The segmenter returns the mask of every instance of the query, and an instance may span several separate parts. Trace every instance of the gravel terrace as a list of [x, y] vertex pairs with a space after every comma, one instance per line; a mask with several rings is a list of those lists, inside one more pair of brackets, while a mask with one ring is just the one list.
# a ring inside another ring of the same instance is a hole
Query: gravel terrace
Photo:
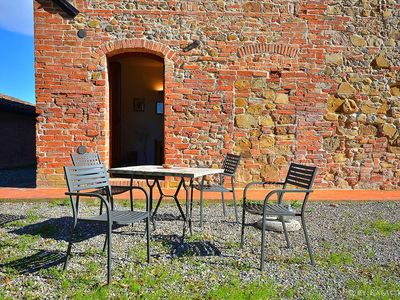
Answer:
[[[31, 298], [52, 299], [66, 298], [87, 299], [93, 298], [194, 299], [265, 299], [269, 298], [312, 299], [400, 299], [400, 202], [340, 203], [310, 203], [308, 207], [307, 224], [317, 263], [316, 267], [311, 267], [302, 231], [290, 233], [293, 249], [287, 249], [283, 233], [267, 233], [266, 262], [264, 272], [259, 271], [260, 230], [253, 227], [246, 228], [246, 242], [243, 250], [239, 247], [240, 225], [233, 223], [233, 207], [228, 207], [229, 216], [227, 221], [223, 219], [221, 205], [208, 203], [205, 208], [205, 222], [203, 230], [198, 225], [198, 207], [194, 208], [194, 234], [182, 242], [181, 237], [183, 224], [175, 204], [163, 203], [159, 210], [156, 229], [152, 234], [152, 260], [150, 266], [145, 263], [145, 251], [144, 224], [115, 228], [113, 236], [113, 283], [111, 287], [104, 287], [106, 280], [106, 255], [101, 251], [104, 240], [101, 226], [83, 226], [84, 232], [79, 243], [75, 244], [67, 272], [61, 271], [72, 219], [69, 202], [60, 200], [52, 202], [0, 202], [0, 221], [8, 215], [22, 215], [26, 218], [0, 225], [0, 299]], [[88, 201], [81, 212], [98, 212], [98, 206]]]

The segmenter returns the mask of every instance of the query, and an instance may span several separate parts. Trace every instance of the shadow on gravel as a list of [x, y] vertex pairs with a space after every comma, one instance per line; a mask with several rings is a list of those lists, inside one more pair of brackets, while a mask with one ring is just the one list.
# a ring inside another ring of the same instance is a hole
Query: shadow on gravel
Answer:
[[16, 271], [20, 274], [34, 273], [42, 269], [47, 269], [54, 266], [62, 264], [65, 260], [65, 253], [54, 251], [49, 251], [41, 250], [35, 254], [27, 257], [21, 258], [11, 262], [4, 264], [0, 264], [0, 269], [6, 273], [12, 270], [12, 272]]
[[[53, 218], [37, 223], [28, 225], [21, 228], [10, 231], [12, 233], [20, 235], [28, 234], [33, 235], [37, 235], [43, 238], [47, 238], [62, 241], [60, 240], [69, 242], [73, 221], [73, 217], [61, 217], [59, 218]], [[73, 240], [74, 243], [83, 241], [102, 234], [106, 234], [106, 224], [101, 223], [78, 221], [77, 227], [77, 231], [74, 235]], [[113, 230], [120, 228], [122, 226], [113, 225]]]
[[1, 214], [0, 215], [0, 225], [4, 224], [18, 220], [24, 219], [25, 217], [26, 216], [17, 215]]
[[6, 169], [0, 169], [0, 187], [11, 187], [28, 188], [32, 188], [36, 187], [36, 166], [30, 166], [26, 167], [22, 167]]
[[199, 256], [203, 257], [208, 256], [221, 256], [221, 252], [219, 248], [214, 245], [209, 241], [186, 241], [182, 239], [182, 237], [176, 235], [172, 235], [166, 236], [158, 235], [153, 237], [155, 241], [163, 242], [167, 246], [171, 248], [171, 256], [174, 257], [195, 256]]
[[177, 215], [177, 216], [170, 213], [165, 213], [161, 214], [157, 214], [154, 216], [153, 217], [155, 221], [173, 221], [182, 220], [182, 216], [181, 215]]

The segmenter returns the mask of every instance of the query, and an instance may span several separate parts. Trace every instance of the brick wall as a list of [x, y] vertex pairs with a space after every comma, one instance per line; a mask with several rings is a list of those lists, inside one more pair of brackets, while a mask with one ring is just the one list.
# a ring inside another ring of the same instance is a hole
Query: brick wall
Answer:
[[[244, 159], [239, 172], [239, 182], [282, 177], [291, 161], [318, 165], [320, 169], [317, 180], [318, 187], [393, 189], [399, 187], [400, 151], [399, 125], [400, 105], [399, 5], [395, 0], [359, 1], [212, 1], [190, 0], [178, 1], [76, 0], [71, 2], [81, 11], [75, 19], [68, 18], [52, 1], [36, 0], [35, 5], [35, 33], [36, 87], [38, 120], [37, 135], [38, 185], [63, 185], [62, 166], [70, 163], [69, 154], [81, 144], [99, 152], [107, 164], [109, 155], [109, 107], [107, 57], [126, 52], [152, 53], [164, 58], [165, 66], [165, 158], [167, 163], [184, 165], [215, 164], [228, 152], [241, 153]], [[182, 49], [194, 40], [199, 40], [201, 46], [185, 53]], [[86, 29], [87, 35], [83, 40], [77, 37], [78, 29]]]

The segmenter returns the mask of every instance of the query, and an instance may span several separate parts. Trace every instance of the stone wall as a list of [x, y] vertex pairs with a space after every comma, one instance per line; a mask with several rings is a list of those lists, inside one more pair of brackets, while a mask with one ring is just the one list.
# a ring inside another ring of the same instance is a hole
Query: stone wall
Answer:
[[[147, 52], [163, 57], [165, 62], [165, 158], [167, 163], [186, 165], [216, 165], [227, 152], [241, 153], [244, 159], [237, 178], [242, 184], [251, 180], [282, 178], [290, 161], [318, 165], [319, 173], [316, 182], [319, 188], [356, 188], [393, 189], [399, 187], [400, 151], [399, 123], [400, 101], [399, 5], [395, 0], [359, 1], [302, 1], [186, 0], [182, 1], [114, 0], [76, 0], [71, 2], [81, 11], [75, 19], [68, 18], [52, 1], [36, 0], [35, 5], [35, 41], [37, 110], [39, 114], [37, 129], [38, 185], [63, 185], [62, 165], [69, 164], [69, 153], [81, 144], [99, 152], [106, 164], [109, 156], [109, 109], [107, 57], [123, 52]], [[186, 53], [182, 50], [194, 40], [200, 40], [200, 46]], [[88, 35], [82, 39], [76, 36], [79, 29], [85, 29]]]

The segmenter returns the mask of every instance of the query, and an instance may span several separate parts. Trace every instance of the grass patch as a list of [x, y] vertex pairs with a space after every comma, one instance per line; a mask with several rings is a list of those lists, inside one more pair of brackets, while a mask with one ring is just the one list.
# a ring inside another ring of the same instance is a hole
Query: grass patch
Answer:
[[237, 300], [246, 299], [278, 299], [278, 287], [272, 281], [262, 282], [241, 283], [236, 277], [232, 281], [221, 285], [208, 292], [205, 299], [233, 299]]
[[322, 264], [325, 264], [331, 267], [340, 267], [345, 265], [349, 265], [353, 263], [353, 255], [348, 251], [336, 251], [324, 256], [320, 258]]
[[39, 208], [33, 208], [29, 210], [28, 210], [25, 217], [22, 219], [16, 220], [2, 225], [2, 227], [8, 228], [17, 227], [21, 227], [37, 222], [40, 218], [40, 217], [37, 213], [37, 209]]
[[346, 285], [348, 292], [348, 299], [380, 299], [384, 300], [395, 299], [400, 299], [400, 282], [388, 279], [385, 279], [378, 275], [371, 280], [364, 279], [360, 280], [349, 280]]
[[65, 206], [69, 206], [70, 204], [70, 200], [69, 198], [65, 198], [63, 199], [57, 199], [49, 201], [48, 204], [49, 207], [56, 207], [60, 206], [64, 207]]
[[128, 250], [128, 254], [132, 259], [137, 260], [141, 262], [146, 261], [147, 257], [147, 252], [146, 243], [141, 243], [135, 244]]
[[392, 234], [394, 232], [400, 231], [400, 222], [392, 223], [390, 223], [384, 220], [375, 220], [368, 228], [364, 229], [364, 233], [367, 234], [371, 234], [374, 232], [378, 232], [382, 235], [384, 236], [388, 236]]

